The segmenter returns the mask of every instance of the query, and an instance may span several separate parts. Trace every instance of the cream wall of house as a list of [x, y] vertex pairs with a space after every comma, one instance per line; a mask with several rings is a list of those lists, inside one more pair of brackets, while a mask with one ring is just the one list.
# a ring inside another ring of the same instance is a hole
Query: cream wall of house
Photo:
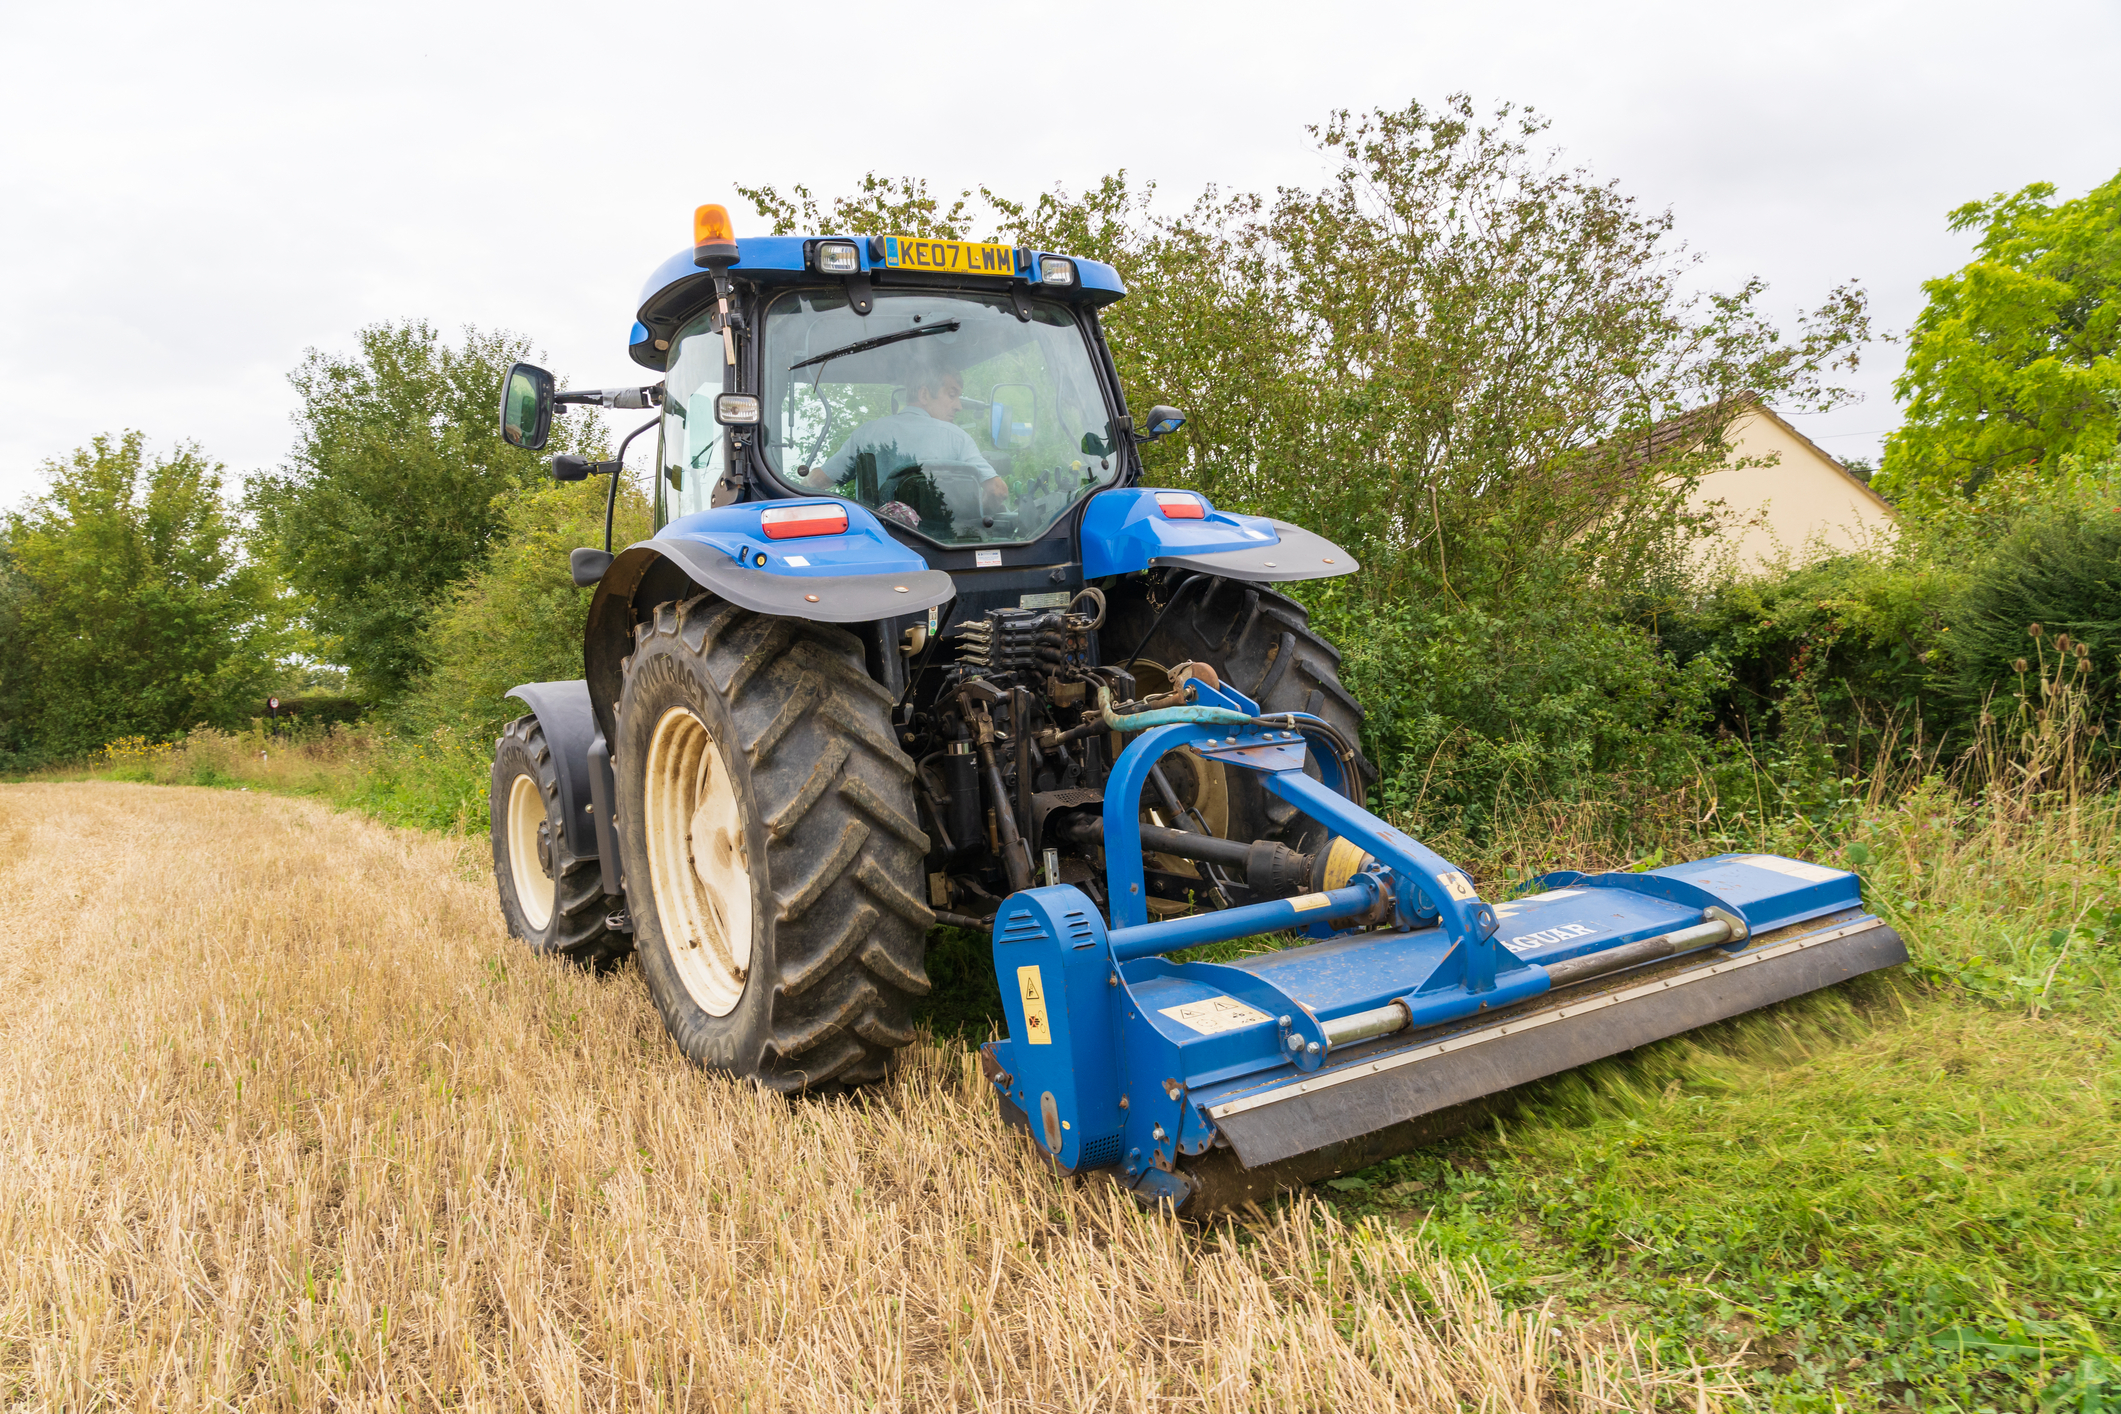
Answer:
[[1842, 552], [1892, 535], [1892, 513], [1876, 496], [1773, 417], [1751, 413], [1730, 434], [1733, 462], [1772, 459], [1772, 465], [1732, 466], [1703, 476], [1689, 504], [1697, 511], [1716, 501], [1723, 501], [1727, 527], [1712, 553], [1734, 555], [1739, 570], [1755, 570], [1787, 553], [1802, 561], [1815, 541]]

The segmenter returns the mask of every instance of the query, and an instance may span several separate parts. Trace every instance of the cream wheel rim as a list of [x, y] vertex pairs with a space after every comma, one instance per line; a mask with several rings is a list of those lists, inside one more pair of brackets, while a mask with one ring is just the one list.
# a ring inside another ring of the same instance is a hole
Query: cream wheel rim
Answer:
[[511, 785], [507, 807], [506, 836], [509, 866], [516, 899], [531, 930], [541, 932], [550, 924], [555, 905], [556, 884], [540, 848], [540, 832], [548, 820], [545, 802], [536, 780], [527, 774], [518, 774]]
[[657, 917], [672, 963], [688, 993], [709, 1015], [726, 1016], [742, 996], [751, 960], [753, 912], [744, 816], [726, 760], [703, 722], [686, 707], [665, 711], [654, 730], [646, 757], [644, 819], [651, 888]]

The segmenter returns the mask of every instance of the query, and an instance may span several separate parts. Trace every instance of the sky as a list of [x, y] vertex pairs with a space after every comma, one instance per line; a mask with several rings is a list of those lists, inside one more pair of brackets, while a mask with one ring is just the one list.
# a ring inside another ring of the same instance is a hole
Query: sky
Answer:
[[527, 333], [576, 387], [643, 381], [624, 349], [642, 280], [689, 239], [692, 208], [721, 200], [747, 229], [738, 183], [844, 191], [870, 170], [926, 176], [937, 189], [1078, 190], [1120, 167], [1179, 203], [1201, 190], [1318, 186], [1327, 172], [1304, 129], [1333, 111], [1437, 103], [1454, 92], [1538, 109], [1563, 155], [1673, 218], [1710, 288], [1766, 279], [1768, 308], [1789, 321], [1850, 278], [1870, 290], [1875, 331], [1851, 407], [1799, 421], [1830, 453], [1872, 457], [1899, 415], [1890, 390], [1925, 281], [1965, 262], [1972, 240], [1945, 227], [1954, 206], [2041, 180], [2075, 196], [2121, 169], [2121, 3], [1956, 3], [1399, 3], [868, 5], [572, 4], [66, 4], [0, 2], [0, 386], [0, 508], [40, 491], [46, 463], [100, 434], [139, 428], [157, 448], [194, 440], [235, 475], [280, 463], [292, 442], [290, 373], [309, 348], [348, 352], [364, 324], [409, 317]]

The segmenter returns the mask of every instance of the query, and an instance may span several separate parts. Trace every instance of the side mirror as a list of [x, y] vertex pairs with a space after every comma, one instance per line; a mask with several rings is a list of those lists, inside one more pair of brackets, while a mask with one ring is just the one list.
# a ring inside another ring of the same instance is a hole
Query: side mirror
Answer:
[[998, 385], [993, 388], [989, 409], [989, 434], [991, 444], [999, 450], [1016, 451], [1030, 447], [1035, 437], [1035, 390], [1029, 385]]
[[552, 477], [557, 482], [572, 482], [586, 480], [595, 466], [588, 458], [578, 454], [558, 454], [552, 460]]
[[1145, 440], [1153, 440], [1176, 431], [1186, 422], [1185, 414], [1178, 409], [1163, 404], [1150, 408], [1145, 420], [1146, 428]]
[[541, 450], [547, 445], [554, 405], [555, 381], [551, 373], [533, 365], [518, 362], [511, 365], [503, 381], [500, 403], [500, 435], [509, 445], [532, 451]]

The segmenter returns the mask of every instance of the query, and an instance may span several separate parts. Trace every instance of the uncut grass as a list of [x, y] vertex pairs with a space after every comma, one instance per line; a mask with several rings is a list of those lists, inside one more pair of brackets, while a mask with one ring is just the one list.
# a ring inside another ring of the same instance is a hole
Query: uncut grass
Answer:
[[996, 1122], [963, 1050], [919, 1047], [896, 1077], [861, 1103], [788, 1103], [679, 1063], [630, 967], [601, 979], [526, 955], [499, 930], [486, 866], [469, 843], [390, 829], [308, 800], [88, 782], [0, 788], [10, 949], [0, 957], [0, 1389], [9, 1403], [41, 1406], [787, 1409], [1497, 1409], [1715, 1407], [1715, 1377], [1656, 1363], [1618, 1327], [1562, 1326], [1541, 1306], [1499, 1304], [1474, 1262], [1444, 1260], [1407, 1230], [1297, 1202], [1244, 1226], [1199, 1229], [1140, 1212], [1113, 1188], [1056, 1179]]
[[[1913, 965], [1527, 1088], [1515, 1112], [1491, 1129], [1366, 1172], [1323, 1194], [1346, 1214], [1416, 1222], [1448, 1252], [1479, 1258], [1505, 1295], [1552, 1294], [1573, 1310], [1621, 1311], [1682, 1347], [1741, 1358], [1748, 1392], [1776, 1408], [2109, 1406], [2121, 1397], [2121, 981], [2121, 804], [2108, 781], [2056, 771], [2036, 752], [1991, 759], [1975, 781], [1881, 770], [1820, 818], [1791, 815], [1740, 836], [1666, 815], [1630, 842], [1603, 841], [1604, 864], [1759, 848], [1860, 869], [1866, 901], [1907, 939]], [[1536, 818], [1482, 861], [1487, 883], [1602, 844]]]
[[86, 760], [44, 767], [17, 778], [42, 783], [97, 780], [255, 790], [319, 798], [360, 810], [386, 823], [462, 835], [483, 833], [487, 826], [491, 740], [447, 724], [423, 735], [407, 735], [375, 722], [318, 729], [299, 724], [275, 732], [260, 724], [236, 733], [201, 726], [170, 742], [152, 742], [136, 737], [117, 740]]

